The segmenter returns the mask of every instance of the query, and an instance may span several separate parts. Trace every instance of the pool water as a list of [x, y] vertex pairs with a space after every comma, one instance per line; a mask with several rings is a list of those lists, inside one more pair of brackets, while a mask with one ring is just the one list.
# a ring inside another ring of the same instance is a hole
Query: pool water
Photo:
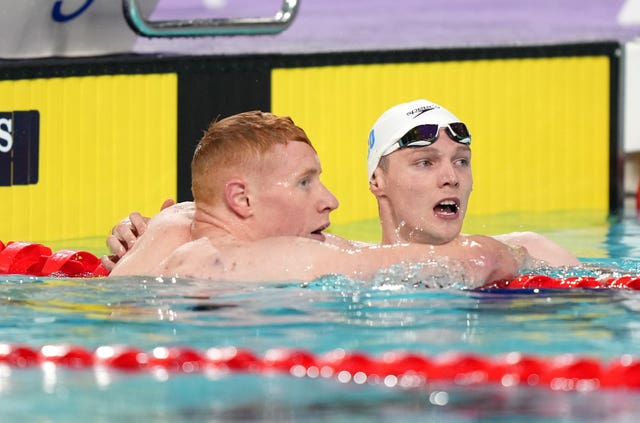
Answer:
[[[45, 279], [13, 275], [0, 277], [0, 342], [19, 343], [36, 348], [50, 344], [70, 344], [90, 349], [103, 345], [123, 344], [148, 351], [158, 346], [188, 346], [201, 351], [217, 346], [235, 346], [261, 355], [275, 347], [301, 348], [317, 356], [339, 348], [375, 356], [394, 350], [407, 350], [430, 357], [449, 352], [466, 352], [494, 358], [512, 350], [547, 358], [568, 352], [605, 361], [640, 351], [640, 291], [615, 289], [533, 290], [484, 292], [460, 289], [454, 280], [445, 288], [435, 289], [396, 268], [367, 283], [330, 275], [308, 284], [291, 282], [275, 284], [249, 285], [151, 278], [77, 279]], [[281, 373], [160, 374], [99, 369], [67, 369], [16, 368], [0, 364], [0, 421], [76, 422], [139, 421], [181, 422], [220, 421], [435, 421], [637, 421], [640, 416], [640, 390], [622, 388], [561, 392], [540, 386], [460, 385], [450, 381], [433, 382], [405, 388], [377, 383], [343, 382], [334, 377], [297, 377]], [[625, 274], [640, 275], [640, 225], [632, 218], [590, 226], [540, 230], [578, 253], [585, 265], [577, 269], [533, 269], [557, 277], [576, 275]]]

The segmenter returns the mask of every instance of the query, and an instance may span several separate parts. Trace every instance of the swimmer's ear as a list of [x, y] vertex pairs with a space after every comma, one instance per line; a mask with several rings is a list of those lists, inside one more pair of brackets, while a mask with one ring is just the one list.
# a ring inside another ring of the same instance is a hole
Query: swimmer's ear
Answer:
[[243, 218], [250, 217], [253, 213], [251, 202], [248, 193], [248, 184], [246, 181], [239, 179], [234, 179], [227, 182], [225, 186], [225, 198], [228, 205], [236, 214]]

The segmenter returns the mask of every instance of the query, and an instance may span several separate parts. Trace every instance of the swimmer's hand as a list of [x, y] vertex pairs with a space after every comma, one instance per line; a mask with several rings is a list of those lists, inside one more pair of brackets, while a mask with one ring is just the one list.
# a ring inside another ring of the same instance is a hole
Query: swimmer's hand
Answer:
[[[143, 216], [137, 212], [132, 212], [128, 217], [122, 220], [112, 228], [111, 234], [107, 239], [106, 243], [111, 253], [110, 255], [104, 255], [101, 259], [103, 266], [110, 272], [117, 262], [132, 248], [136, 241], [145, 231], [150, 218]], [[175, 204], [174, 199], [168, 199], [163, 202], [160, 209], [161, 211]]]
[[[487, 253], [483, 254], [485, 258], [486, 262], [480, 261], [489, 272], [488, 276], [479, 282], [483, 283], [511, 279], [519, 275], [524, 268], [528, 267], [532, 258], [526, 248], [522, 246], [511, 246], [489, 237], [481, 236], [473, 236], [476, 237], [481, 237], [481, 242]], [[472, 274], [483, 274], [476, 269]]]

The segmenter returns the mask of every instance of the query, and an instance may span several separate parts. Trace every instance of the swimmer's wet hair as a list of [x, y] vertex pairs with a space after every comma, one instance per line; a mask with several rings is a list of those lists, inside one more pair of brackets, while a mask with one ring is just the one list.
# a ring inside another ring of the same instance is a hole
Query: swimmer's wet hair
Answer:
[[192, 177], [192, 192], [195, 200], [220, 196], [220, 187], [212, 183], [211, 179], [218, 181], [223, 172], [249, 166], [255, 167], [268, 153], [273, 146], [279, 144], [285, 144], [291, 141], [303, 142], [313, 147], [304, 130], [296, 125], [290, 117], [284, 116], [278, 116], [271, 113], [258, 111], [250, 111], [230, 116], [220, 120], [216, 119], [205, 132], [196, 149], [191, 163]]

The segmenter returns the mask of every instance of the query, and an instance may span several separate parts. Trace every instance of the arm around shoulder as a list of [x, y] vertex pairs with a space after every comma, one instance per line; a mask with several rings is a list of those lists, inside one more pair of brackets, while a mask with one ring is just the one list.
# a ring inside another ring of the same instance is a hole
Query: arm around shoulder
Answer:
[[190, 231], [193, 213], [192, 203], [179, 203], [161, 211], [148, 221], [145, 232], [136, 242], [131, 250], [119, 261], [111, 272], [111, 276], [130, 275], [154, 275], [158, 265], [169, 256], [177, 248], [191, 240], [191, 235]]
[[328, 274], [341, 274], [354, 279], [369, 280], [379, 271], [396, 264], [440, 261], [444, 264], [458, 263], [463, 270], [465, 281], [469, 286], [476, 286], [486, 282], [517, 276], [527, 251], [518, 251], [492, 238], [479, 236], [461, 237], [448, 244], [437, 246], [419, 244], [371, 245], [353, 248], [341, 248], [305, 238], [279, 237], [233, 245], [215, 246], [204, 238], [189, 243], [177, 249], [158, 267], [153, 270], [155, 275], [186, 277], [228, 281], [257, 282], [292, 281], [309, 281]]

